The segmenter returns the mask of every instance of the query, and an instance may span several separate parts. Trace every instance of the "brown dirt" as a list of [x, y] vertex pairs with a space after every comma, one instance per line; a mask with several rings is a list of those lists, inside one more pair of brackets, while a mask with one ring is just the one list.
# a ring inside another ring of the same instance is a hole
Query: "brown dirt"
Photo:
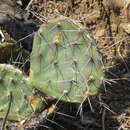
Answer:
[[104, 65], [106, 72], [106, 79], [108, 79], [105, 84], [104, 89], [99, 97], [95, 99], [91, 99], [92, 109], [93, 107], [94, 113], [90, 108], [90, 106], [87, 101], [83, 108], [82, 118], [79, 116], [75, 118], [67, 117], [62, 114], [66, 112], [67, 115], [75, 116], [75, 110], [77, 106], [73, 105], [74, 108], [69, 107], [68, 106], [69, 110], [64, 110], [62, 102], [59, 106], [59, 111], [62, 115], [57, 113], [53, 114], [50, 118], [45, 121], [40, 121], [42, 122], [36, 124], [32, 127], [27, 129], [46, 129], [63, 130], [61, 129], [70, 130], [130, 130], [130, 56], [130, 39], [129, 35], [130, 33], [130, 29], [126, 26], [129, 26], [130, 22], [130, 15], [129, 17], [130, 12], [129, 5], [126, 4], [116, 5], [116, 2], [111, 4], [104, 2], [106, 0], [34, 0], [31, 6], [30, 11], [30, 17], [36, 22], [40, 25], [47, 22], [50, 18], [62, 15], [78, 20], [85, 25], [87, 29], [92, 35], [96, 41], [98, 47], [102, 53], [104, 61]]

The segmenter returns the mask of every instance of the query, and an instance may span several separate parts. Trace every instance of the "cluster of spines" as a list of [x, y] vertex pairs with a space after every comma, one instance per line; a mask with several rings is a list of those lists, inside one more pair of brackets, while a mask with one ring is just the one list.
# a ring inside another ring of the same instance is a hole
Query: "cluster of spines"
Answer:
[[0, 63], [12, 64], [13, 65], [19, 67], [22, 71], [27, 73], [29, 72], [30, 60], [30, 53], [26, 50], [14, 43], [3, 43], [1, 44], [0, 45]]

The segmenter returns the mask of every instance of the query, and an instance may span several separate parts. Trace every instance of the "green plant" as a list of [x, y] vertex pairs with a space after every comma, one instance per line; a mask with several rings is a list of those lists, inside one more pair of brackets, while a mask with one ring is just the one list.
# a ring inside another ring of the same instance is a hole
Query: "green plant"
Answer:
[[[5, 118], [6, 114], [7, 115], [7, 119], [12, 120], [18, 121], [24, 119], [26, 118], [24, 117], [30, 116], [41, 107], [42, 103], [40, 97], [33, 95], [32, 90], [33, 92], [33, 88], [29, 82], [27, 77], [23, 76], [23, 73], [18, 69], [11, 65], [4, 64], [0, 64], [0, 118]], [[7, 112], [8, 110], [9, 112], [9, 113]]]
[[86, 28], [76, 21], [70, 19], [65, 17], [58, 17], [60, 18], [53, 19], [46, 24], [41, 26], [39, 30], [34, 37], [33, 48], [31, 56], [31, 69], [33, 72], [33, 79], [32, 83], [38, 86], [40, 90], [49, 95], [55, 98], [69, 102], [81, 102], [88, 96], [93, 95], [97, 95], [102, 83], [102, 78], [104, 74], [101, 61], [101, 57], [96, 47], [95, 42], [88, 32], [87, 33]]
[[[31, 56], [31, 66], [30, 77], [25, 76], [22, 71], [15, 67], [11, 65], [14, 62], [18, 61], [20, 53], [22, 53], [22, 58], [25, 53], [26, 57], [26, 51], [14, 44], [6, 44], [0, 45], [0, 49], [1, 53], [0, 62], [3, 63], [10, 63], [8, 64], [0, 64], [0, 118], [4, 118], [8, 114], [7, 118], [11, 120], [21, 120], [26, 118], [26, 117], [34, 115], [35, 112], [48, 107], [52, 105], [54, 98], [68, 102], [76, 102], [81, 103], [88, 96], [93, 96], [97, 95], [101, 87], [102, 80], [104, 73], [102, 66], [101, 60], [101, 56], [97, 50], [94, 40], [86, 30], [86, 28], [79, 23], [68, 18], [64, 17], [59, 17], [59, 18], [51, 20], [48, 24], [42, 25], [39, 30], [34, 37], [33, 48]], [[21, 64], [24, 64], [27, 59], [25, 58]], [[9, 61], [11, 57], [13, 60]], [[5, 52], [5, 57], [3, 56]], [[34, 90], [36, 90], [34, 94]], [[40, 91], [42, 94], [41, 96]]]

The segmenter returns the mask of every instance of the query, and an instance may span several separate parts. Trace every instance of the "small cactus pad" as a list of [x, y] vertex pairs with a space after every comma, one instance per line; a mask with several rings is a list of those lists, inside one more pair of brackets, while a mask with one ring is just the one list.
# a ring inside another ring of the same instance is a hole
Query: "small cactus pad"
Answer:
[[[5, 118], [5, 114], [6, 116], [8, 109], [9, 111], [9, 115], [8, 113], [7, 119], [12, 120], [17, 120], [17, 121], [21, 120], [30, 115], [38, 108], [37, 105], [40, 107], [41, 102], [40, 98], [37, 97], [32, 94], [32, 89], [33, 89], [29, 83], [27, 78], [23, 76], [22, 72], [18, 69], [14, 68], [12, 65], [0, 64], [0, 118]], [[31, 106], [35, 106], [35, 108], [33, 107]], [[10, 103], [10, 107], [9, 105]]]
[[18, 67], [27, 72], [29, 68], [29, 59], [30, 55], [28, 51], [27, 51], [21, 47], [20, 47], [17, 45], [13, 43], [4, 43], [0, 44], [0, 63], [5, 63], [12, 64]]
[[104, 74], [102, 67], [101, 61], [101, 57], [97, 49], [94, 41], [86, 30], [84, 26], [77, 22], [65, 17], [60, 17], [50, 21], [49, 23], [41, 26], [39, 30], [34, 37], [33, 48], [31, 56], [31, 69], [33, 72], [33, 83], [38, 84], [41, 91], [54, 97], [68, 102], [81, 102], [88, 96], [97, 94], [101, 85]]

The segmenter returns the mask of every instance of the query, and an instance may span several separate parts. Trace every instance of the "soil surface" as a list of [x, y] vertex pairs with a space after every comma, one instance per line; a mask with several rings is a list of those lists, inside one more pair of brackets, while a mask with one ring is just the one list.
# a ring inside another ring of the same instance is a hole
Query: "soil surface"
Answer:
[[[36, 31], [41, 24], [47, 23], [48, 20], [57, 16], [62, 15], [77, 20], [83, 24], [93, 37], [95, 40], [97, 45], [103, 56], [104, 67], [106, 72], [106, 78], [104, 82], [103, 89], [99, 96], [93, 99], [88, 99], [83, 105], [83, 110], [76, 117], [77, 111], [77, 104], [68, 104], [67, 106], [62, 103], [59, 104], [59, 109], [47, 118], [43, 118], [44, 112], [37, 117], [34, 122], [28, 126], [30, 126], [29, 130], [35, 129], [42, 130], [47, 129], [62, 130], [130, 130], [130, 9], [129, 0], [115, 0], [113, 3], [112, 0], [108, 0], [108, 3], [104, 0], [33, 0], [29, 7], [27, 9], [28, 2], [24, 3], [21, 9], [25, 11], [24, 16], [22, 21], [20, 21], [22, 27], [22, 23], [28, 27], [28, 25], [33, 24], [30, 28], [30, 32], [25, 31], [27, 35], [31, 32]], [[7, 29], [5, 29], [6, 35], [7, 33], [5, 40], [11, 42], [9, 41], [17, 42], [21, 38], [22, 38], [24, 33], [17, 38], [16, 39], [16, 35], [12, 35]], [[30, 47], [25, 46], [26, 49], [31, 50]], [[36, 121], [40, 119], [40, 122]], [[19, 32], [20, 35], [20, 29]]]

